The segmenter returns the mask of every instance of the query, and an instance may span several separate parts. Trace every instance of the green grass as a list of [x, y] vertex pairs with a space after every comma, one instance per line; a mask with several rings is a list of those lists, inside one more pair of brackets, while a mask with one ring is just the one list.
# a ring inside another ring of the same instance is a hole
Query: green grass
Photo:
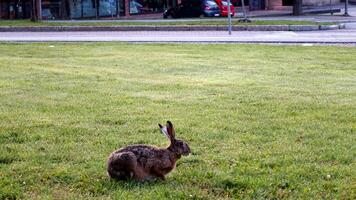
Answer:
[[[138, 25], [142, 26], [157, 25], [171, 26], [186, 25], [193, 25], [191, 26], [198, 25], [225, 25], [227, 24], [226, 20], [217, 19], [215, 20], [206, 20], [184, 21], [170, 21], [164, 22], [160, 21], [154, 22], [139, 22], [131, 21], [133, 22], [126, 21], [122, 22], [118, 21], [108, 22], [88, 22], [86, 21], [82, 22], [78, 21], [72, 22], [73, 21], [65, 22], [56, 22], [54, 21], [50, 22], [46, 21], [36, 22], [32, 22], [29, 20], [0, 20], [0, 27], [3, 26], [133, 26]], [[323, 22], [301, 21], [276, 20], [254, 20], [250, 23], [238, 22], [236, 18], [232, 22], [233, 25], [330, 25], [335, 23]]]
[[[356, 48], [330, 47], [272, 46], [221, 44], [204, 45], [100, 43], [64, 43], [16, 44], [2, 43], [0, 50], [0, 199], [209, 199], [356, 199]], [[136, 143], [152, 144], [163, 147], [169, 143], [158, 129], [157, 123], [163, 123], [169, 119], [176, 125], [177, 137], [188, 141], [193, 152], [191, 156], [180, 159], [176, 170], [169, 174], [166, 181], [142, 183], [111, 181], [106, 174], [106, 160], [108, 155], [117, 148]]]

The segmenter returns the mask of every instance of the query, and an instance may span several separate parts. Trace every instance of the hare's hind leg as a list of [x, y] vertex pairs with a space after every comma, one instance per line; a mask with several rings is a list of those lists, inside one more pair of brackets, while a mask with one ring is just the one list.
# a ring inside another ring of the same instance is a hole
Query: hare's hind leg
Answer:
[[124, 152], [120, 153], [113, 154], [109, 157], [108, 166], [108, 175], [112, 178], [120, 180], [126, 180], [131, 179], [134, 177], [137, 166], [137, 159], [135, 155], [131, 152]]

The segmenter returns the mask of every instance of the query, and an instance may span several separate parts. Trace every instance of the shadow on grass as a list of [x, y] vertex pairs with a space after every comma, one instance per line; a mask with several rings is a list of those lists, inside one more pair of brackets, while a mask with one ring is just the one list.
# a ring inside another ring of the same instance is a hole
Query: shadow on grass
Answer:
[[150, 181], [144, 181], [126, 180], [116, 180], [108, 178], [109, 180], [107, 181], [114, 185], [122, 188], [129, 189], [145, 187], [145, 188], [149, 187], [153, 187], [165, 185], [167, 184], [167, 181], [158, 180]]
[[169, 184], [169, 182], [160, 180], [151, 181], [147, 181], [141, 182], [133, 180], [117, 180], [107, 177], [101, 179], [99, 183], [95, 184], [97, 185], [93, 187], [91, 187], [90, 192], [96, 195], [101, 194], [116, 193], [114, 192], [121, 191], [135, 191], [143, 189], [148, 190], [165, 186]]

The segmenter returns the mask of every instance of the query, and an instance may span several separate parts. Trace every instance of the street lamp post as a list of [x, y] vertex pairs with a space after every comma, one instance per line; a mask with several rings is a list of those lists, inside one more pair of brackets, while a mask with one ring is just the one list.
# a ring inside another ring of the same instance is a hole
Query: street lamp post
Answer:
[[303, 0], [293, 0], [293, 15], [297, 16], [302, 14], [302, 10]]
[[41, 0], [32, 0], [31, 18], [32, 21], [36, 21], [41, 20], [41, 15], [42, 17], [41, 12], [42, 14], [41, 9]]
[[230, 36], [231, 34], [231, 30], [232, 29], [231, 25], [232, 27], [231, 22], [231, 5], [230, 0], [227, 1], [228, 5], [228, 30]]
[[345, 10], [343, 16], [350, 16], [348, 13], [348, 0], [345, 0]]

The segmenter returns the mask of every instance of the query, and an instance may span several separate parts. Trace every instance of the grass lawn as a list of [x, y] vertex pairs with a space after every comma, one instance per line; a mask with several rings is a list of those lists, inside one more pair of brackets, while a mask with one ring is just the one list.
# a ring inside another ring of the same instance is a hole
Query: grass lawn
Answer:
[[[2, 43], [0, 50], [0, 199], [218, 199], [356, 199], [356, 48], [331, 47], [273, 46], [222, 44], [199, 45], [191, 44], [68, 43], [8, 44]], [[136, 143], [152, 144], [163, 147], [169, 143], [159, 131], [157, 123], [164, 123], [169, 119], [176, 125], [177, 137], [188, 141], [193, 152], [191, 156], [180, 159], [176, 170], [169, 174], [166, 181], [143, 183], [111, 181], [106, 174], [106, 157], [117, 148]]]
[[[90, 22], [85, 21], [83, 22], [79, 21], [71, 22], [73, 21], [63, 22], [50, 21], [32, 22], [29, 20], [0, 20], [0, 27], [3, 26], [135, 26], [139, 25], [145, 26], [162, 25], [167, 26], [190, 25], [194, 26], [195, 25], [226, 25], [228, 21], [221, 19], [209, 20], [201, 20], [197, 19], [196, 21], [171, 21], [163, 22], [159, 21], [155, 22], [134, 22], [136, 21], [129, 22], [125, 21], [125, 22], [116, 21], [110, 22]], [[240, 22], [235, 18], [232, 22], [233, 25], [330, 25], [335, 23], [323, 22], [301, 21], [276, 20], [254, 20], [250, 23], [246, 23]]]

